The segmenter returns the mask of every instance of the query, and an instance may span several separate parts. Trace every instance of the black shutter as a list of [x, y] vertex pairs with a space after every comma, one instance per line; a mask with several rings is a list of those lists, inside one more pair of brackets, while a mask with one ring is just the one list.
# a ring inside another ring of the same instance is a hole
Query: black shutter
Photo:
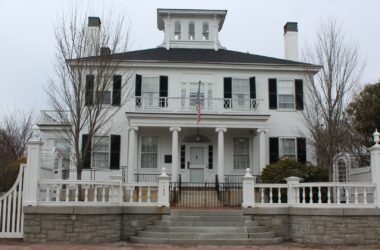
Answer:
[[114, 106], [120, 106], [121, 104], [121, 90], [122, 76], [120, 75], [114, 75], [113, 78], [113, 87], [112, 104]]
[[269, 109], [277, 109], [277, 79], [270, 78], [272, 79], [268, 79], [269, 98]]
[[278, 161], [279, 159], [279, 138], [277, 137], [270, 137], [269, 140], [270, 161], [270, 163], [273, 163]]
[[86, 106], [93, 105], [94, 93], [94, 75], [87, 75], [86, 78], [85, 95], [85, 104]]
[[121, 136], [119, 135], [111, 135], [110, 152], [110, 169], [119, 169], [120, 167], [120, 152], [121, 140]]
[[[249, 80], [250, 88], [250, 99], [256, 99], [256, 84], [255, 77], [251, 77]], [[253, 109], [255, 109], [257, 105], [257, 104], [256, 100], [250, 100], [250, 107]]]
[[[91, 167], [91, 141], [88, 135], [89, 134], [83, 134], [82, 137], [82, 155], [84, 156], [83, 161], [83, 169], [90, 169]], [[87, 150], [86, 148], [87, 146]]]
[[224, 98], [229, 100], [224, 100], [224, 108], [227, 109], [231, 109], [232, 107], [232, 101], [230, 99], [232, 98], [232, 79], [231, 77], [228, 77], [224, 78]]
[[142, 84], [142, 76], [137, 74], [136, 73], [135, 88], [135, 98], [136, 106], [139, 107], [141, 106], [141, 100]]
[[208, 167], [209, 169], [213, 169], [213, 145], [209, 145], [208, 148]]
[[159, 105], [161, 107], [167, 107], [167, 98], [165, 97], [168, 97], [168, 76], [160, 76], [159, 90], [159, 94], [160, 98]]
[[296, 106], [296, 110], [302, 110], [304, 109], [303, 92], [303, 80], [301, 79], [296, 79], [295, 82], [295, 92]]
[[300, 137], [298, 138], [297, 139], [297, 150], [298, 162], [306, 163], [306, 139], [301, 137]]
[[185, 145], [181, 145], [180, 160], [180, 167], [181, 169], [185, 169], [186, 167], [185, 158], [186, 160], [186, 149]]

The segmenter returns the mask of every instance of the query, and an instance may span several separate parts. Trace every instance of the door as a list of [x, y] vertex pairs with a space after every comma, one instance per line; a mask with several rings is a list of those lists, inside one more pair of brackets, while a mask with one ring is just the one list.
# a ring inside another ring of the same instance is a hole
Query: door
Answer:
[[205, 152], [205, 148], [202, 144], [198, 146], [190, 146], [189, 149], [189, 172], [190, 170], [189, 181], [192, 182], [204, 182], [204, 173], [206, 162]]

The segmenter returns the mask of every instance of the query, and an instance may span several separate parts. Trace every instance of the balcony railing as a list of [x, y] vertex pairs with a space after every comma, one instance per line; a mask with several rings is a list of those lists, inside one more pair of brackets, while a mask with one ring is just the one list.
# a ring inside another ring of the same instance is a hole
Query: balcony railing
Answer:
[[[196, 110], [197, 98], [171, 97], [131, 97], [128, 98], [126, 107], [128, 112], [153, 112], [157, 111], [164, 112], [195, 112]], [[222, 98], [201, 98], [200, 103], [202, 113], [228, 113], [232, 112], [243, 113], [262, 113], [262, 100], [258, 99]]]

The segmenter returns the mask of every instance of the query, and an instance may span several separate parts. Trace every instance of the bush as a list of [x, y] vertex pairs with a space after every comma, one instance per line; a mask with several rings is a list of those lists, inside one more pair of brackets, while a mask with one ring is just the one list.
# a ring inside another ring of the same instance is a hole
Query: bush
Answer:
[[20, 159], [16, 161], [12, 161], [7, 163], [2, 166], [0, 166], [0, 193], [6, 192], [12, 187], [16, 180], [19, 172], [19, 168], [21, 163], [26, 163], [26, 159], [25, 157], [21, 157]]
[[286, 159], [287, 160], [281, 160], [268, 166], [264, 169], [262, 173], [261, 178], [262, 183], [286, 183], [285, 178], [292, 176], [301, 177], [303, 182], [324, 182], [328, 181], [328, 170], [320, 167], [314, 166], [310, 164], [306, 164]]

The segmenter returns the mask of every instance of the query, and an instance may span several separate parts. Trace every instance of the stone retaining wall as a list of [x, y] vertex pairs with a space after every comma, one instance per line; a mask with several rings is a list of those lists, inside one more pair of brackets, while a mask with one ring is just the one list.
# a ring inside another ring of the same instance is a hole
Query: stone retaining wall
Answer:
[[317, 244], [359, 244], [363, 245], [370, 244], [380, 244], [380, 210], [368, 208], [342, 209], [335, 209], [323, 208], [319, 209], [301, 208], [253, 208], [244, 210], [245, 215], [252, 215], [252, 219], [256, 220], [262, 225], [270, 227], [278, 236], [282, 236], [291, 241], [300, 243]]
[[171, 209], [165, 208], [146, 207], [142, 208], [102, 207], [40, 207], [24, 207], [24, 241], [36, 243], [49, 242], [89, 243], [95, 243], [114, 242], [122, 240], [126, 240], [129, 235], [133, 235], [147, 224], [152, 224], [154, 220], [160, 220], [163, 214], [169, 214]]

